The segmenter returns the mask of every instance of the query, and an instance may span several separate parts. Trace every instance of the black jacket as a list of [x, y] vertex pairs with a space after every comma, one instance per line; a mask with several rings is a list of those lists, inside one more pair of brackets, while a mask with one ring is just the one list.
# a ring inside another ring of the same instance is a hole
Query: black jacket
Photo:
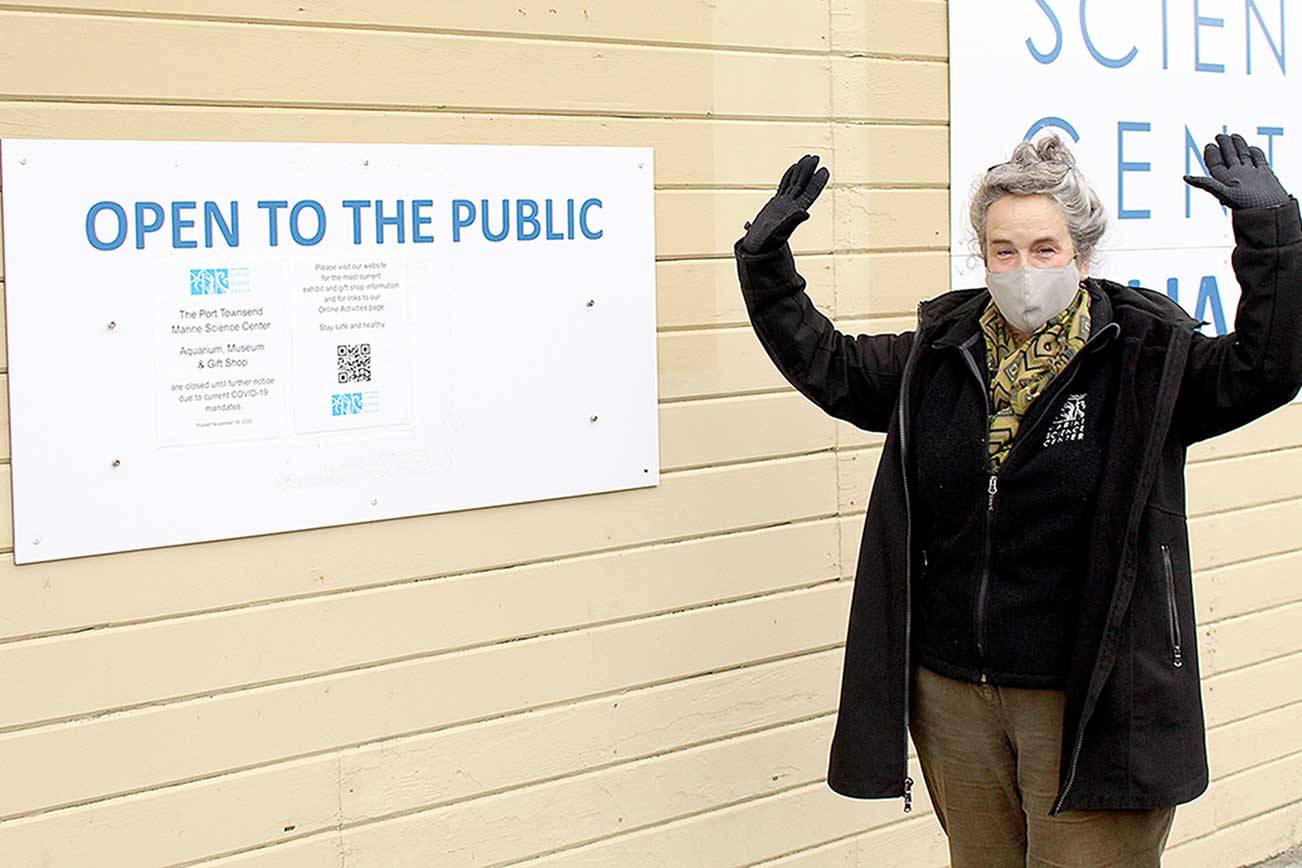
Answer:
[[[1234, 429], [1289, 401], [1302, 385], [1302, 228], [1296, 199], [1279, 208], [1235, 211], [1233, 267], [1242, 289], [1234, 333], [1212, 339], [1196, 332], [1198, 324], [1163, 294], [1091, 278], [1090, 291], [1105, 296], [1118, 331], [1113, 348], [1118, 380], [1089, 535], [1081, 544], [1087, 564], [1068, 664], [1059, 792], [1052, 811], [1160, 807], [1189, 801], [1205, 791], [1208, 779], [1185, 505], [1184, 462], [1188, 444]], [[919, 304], [916, 330], [896, 335], [843, 335], [813, 307], [788, 247], [754, 256], [734, 247], [739, 276], [750, 318], [761, 343], [791, 385], [832, 416], [887, 435], [867, 510], [849, 617], [837, 724], [831, 747], [828, 784], [837, 793], [862, 799], [906, 795], [909, 698], [912, 674], [912, 590], [921, 559], [911, 516], [914, 482], [905, 471], [921, 431], [913, 428], [923, 369], [934, 337], [950, 323], [977, 314], [989, 293], [984, 288], [953, 291]], [[1182, 640], [1183, 666], [1173, 666], [1170, 637], [1177, 629]]]
[[910, 428], [915, 432], [909, 457], [913, 539], [922, 556], [913, 584], [913, 661], [952, 678], [1027, 688], [1061, 688], [1066, 684], [1079, 599], [1086, 573], [1085, 549], [1111, 433], [1120, 371], [1119, 326], [1113, 321], [1109, 296], [1098, 284], [1090, 284], [1090, 332], [1083, 347], [1029, 407], [1005, 460], [995, 474], [988, 470], [989, 389], [985, 340], [978, 318], [987, 297], [978, 293], [936, 326], [911, 376], [917, 388]]

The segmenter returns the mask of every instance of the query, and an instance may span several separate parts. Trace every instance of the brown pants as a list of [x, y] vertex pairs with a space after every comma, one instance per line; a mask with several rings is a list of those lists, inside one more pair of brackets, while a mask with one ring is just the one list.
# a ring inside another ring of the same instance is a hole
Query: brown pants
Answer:
[[1064, 693], [1060, 690], [1000, 687], [951, 679], [919, 666], [911, 701], [910, 730], [919, 755], [926, 786], [948, 841], [952, 868], [1085, 868], [1158, 866], [1174, 819], [1175, 807], [1147, 810], [1076, 810], [1048, 816], [1057, 794]]

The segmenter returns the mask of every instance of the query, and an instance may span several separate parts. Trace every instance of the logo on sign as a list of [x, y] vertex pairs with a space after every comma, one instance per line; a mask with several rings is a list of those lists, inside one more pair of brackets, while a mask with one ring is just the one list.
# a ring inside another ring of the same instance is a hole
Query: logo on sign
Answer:
[[190, 295], [226, 294], [229, 290], [229, 269], [221, 268], [211, 268], [207, 269], [190, 269]]
[[363, 395], [359, 392], [351, 392], [349, 393], [336, 393], [331, 396], [331, 416], [339, 416], [359, 414], [363, 411]]
[[243, 293], [249, 291], [251, 286], [248, 268], [203, 268], [189, 270], [190, 296]]

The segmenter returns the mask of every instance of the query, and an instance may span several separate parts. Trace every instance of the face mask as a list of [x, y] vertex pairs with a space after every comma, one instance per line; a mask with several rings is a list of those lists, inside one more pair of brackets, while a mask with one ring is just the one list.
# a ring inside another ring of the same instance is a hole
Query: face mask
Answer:
[[986, 271], [986, 284], [997, 308], [1011, 327], [1022, 334], [1030, 334], [1066, 308], [1075, 296], [1080, 283], [1080, 275], [1073, 262], [1058, 268], [1038, 268], [1024, 267], [997, 274]]

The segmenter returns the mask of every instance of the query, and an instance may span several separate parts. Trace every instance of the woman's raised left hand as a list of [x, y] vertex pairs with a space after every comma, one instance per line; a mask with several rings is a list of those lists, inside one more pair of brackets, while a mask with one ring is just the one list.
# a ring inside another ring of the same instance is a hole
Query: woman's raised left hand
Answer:
[[1211, 177], [1185, 175], [1184, 180], [1192, 186], [1208, 191], [1217, 197], [1223, 205], [1235, 209], [1269, 208], [1285, 204], [1291, 197], [1284, 189], [1273, 172], [1265, 154], [1259, 147], [1249, 145], [1239, 133], [1229, 136], [1220, 134], [1204, 149], [1204, 162]]

